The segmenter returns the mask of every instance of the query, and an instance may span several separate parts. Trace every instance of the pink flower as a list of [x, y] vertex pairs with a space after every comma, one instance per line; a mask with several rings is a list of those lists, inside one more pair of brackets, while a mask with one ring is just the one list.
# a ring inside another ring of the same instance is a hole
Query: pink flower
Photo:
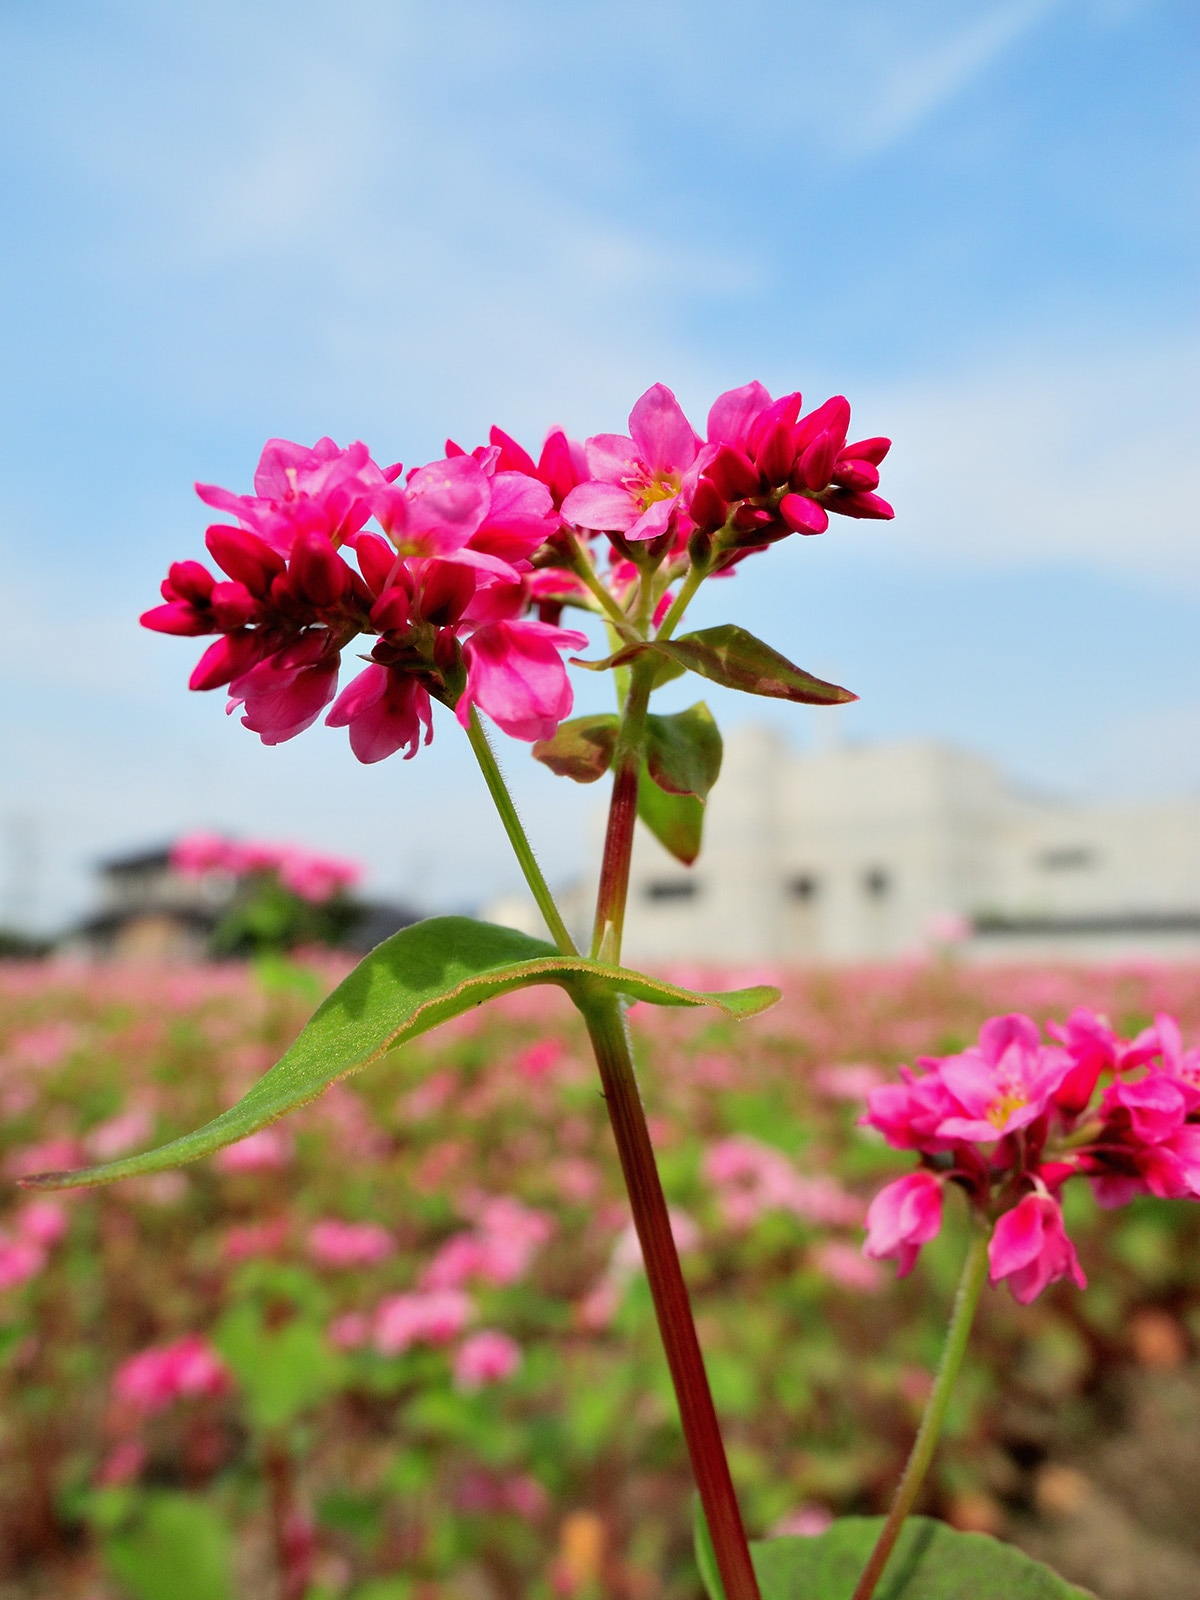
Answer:
[[72, 1170], [81, 1166], [85, 1159], [84, 1150], [78, 1140], [67, 1138], [50, 1139], [41, 1144], [15, 1149], [5, 1158], [4, 1169], [7, 1176], [17, 1179], [42, 1172]]
[[268, 1126], [218, 1151], [214, 1157], [214, 1163], [222, 1172], [235, 1173], [280, 1170], [288, 1165], [292, 1156], [292, 1140], [288, 1133], [273, 1126]]
[[388, 477], [371, 460], [365, 445], [359, 441], [341, 450], [330, 438], [323, 438], [310, 448], [284, 440], [272, 439], [264, 447], [254, 479], [255, 495], [242, 497], [215, 486], [196, 484], [196, 492], [206, 504], [235, 515], [274, 550], [287, 555], [299, 533], [318, 531], [339, 543], [364, 525], [371, 514], [373, 496]]
[[1080, 1290], [1087, 1287], [1087, 1282], [1073, 1245], [1065, 1232], [1060, 1204], [1046, 1192], [1033, 1192], [1025, 1196], [1016, 1207], [1002, 1215], [996, 1224], [988, 1250], [991, 1284], [995, 1285], [1007, 1278], [1014, 1297], [1020, 1304], [1029, 1304], [1050, 1284], [1068, 1275]]
[[722, 1212], [727, 1222], [734, 1227], [747, 1227], [767, 1210], [786, 1210], [805, 1221], [836, 1225], [857, 1222], [862, 1214], [861, 1203], [829, 1176], [803, 1177], [782, 1152], [747, 1136], [739, 1135], [719, 1141], [709, 1148], [704, 1161], [704, 1176], [717, 1188]]
[[427, 745], [433, 734], [431, 705], [428, 691], [410, 675], [372, 662], [343, 690], [326, 717], [326, 726], [348, 727], [351, 749], [363, 764], [372, 764], [404, 749], [407, 760], [417, 753], [423, 729]]
[[565, 1054], [565, 1049], [561, 1039], [547, 1038], [530, 1045], [517, 1054], [515, 1065], [523, 1077], [532, 1082], [538, 1082], [552, 1073]]
[[327, 1219], [313, 1225], [308, 1236], [308, 1252], [319, 1265], [336, 1268], [351, 1268], [377, 1265], [395, 1252], [395, 1240], [386, 1229], [375, 1223], [348, 1223], [335, 1219]]
[[800, 1506], [774, 1523], [769, 1531], [769, 1537], [818, 1537], [829, 1529], [835, 1519], [828, 1508], [813, 1504]]
[[326, 902], [344, 890], [354, 886], [361, 877], [361, 869], [356, 863], [293, 848], [283, 851], [278, 870], [281, 885], [308, 903], [318, 904]]
[[937, 1236], [942, 1222], [942, 1184], [932, 1173], [922, 1170], [907, 1175], [889, 1184], [876, 1195], [867, 1211], [867, 1237], [863, 1247], [863, 1255], [874, 1260], [893, 1258], [897, 1259], [898, 1277], [904, 1277], [913, 1269], [922, 1245]]
[[872, 1261], [864, 1259], [861, 1253], [849, 1245], [833, 1239], [819, 1244], [812, 1253], [812, 1266], [830, 1281], [853, 1292], [872, 1294], [879, 1292], [883, 1285], [880, 1269]]
[[148, 1140], [153, 1131], [154, 1119], [147, 1106], [137, 1105], [101, 1123], [90, 1131], [85, 1140], [88, 1153], [95, 1161], [107, 1161], [115, 1159]]
[[474, 1305], [469, 1296], [457, 1289], [443, 1289], [428, 1293], [409, 1293], [390, 1296], [380, 1304], [374, 1318], [374, 1344], [379, 1353], [389, 1356], [402, 1354], [415, 1343], [426, 1343], [437, 1346], [448, 1343], [461, 1332], [474, 1313]]
[[268, 659], [261, 661], [231, 682], [227, 713], [243, 708], [242, 725], [259, 734], [263, 744], [272, 745], [289, 740], [313, 724], [337, 691], [339, 657], [327, 632], [314, 629]]
[[95, 1474], [94, 1482], [99, 1487], [122, 1487], [136, 1480], [142, 1471], [147, 1459], [147, 1447], [137, 1438], [127, 1438], [117, 1442], [109, 1452]]
[[939, 1062], [940, 1079], [961, 1108], [941, 1121], [936, 1132], [942, 1138], [989, 1142], [1035, 1121], [1041, 1115], [1071, 1068], [1071, 1060], [1064, 1051], [1043, 1046], [1036, 1025], [1026, 1016], [1015, 1014], [991, 1019], [982, 1026], [977, 1047]]
[[198, 879], [213, 873], [236, 872], [230, 858], [231, 842], [221, 836], [207, 832], [201, 831], [184, 836], [171, 848], [170, 861], [172, 869], [187, 878]]
[[657, 383], [637, 401], [629, 417], [630, 436], [598, 435], [586, 441], [586, 461], [593, 480], [572, 489], [561, 505], [564, 519], [581, 527], [607, 532], [617, 532], [634, 541], [648, 540], [668, 531], [683, 491], [685, 477], [700, 452], [701, 442], [684, 415], [672, 391]]
[[232, 1387], [229, 1372], [215, 1351], [200, 1335], [189, 1334], [167, 1345], [149, 1348], [123, 1362], [113, 1377], [113, 1391], [116, 1398], [145, 1417], [166, 1410], [177, 1399], [219, 1396]]
[[421, 1288], [428, 1290], [458, 1288], [476, 1278], [499, 1288], [516, 1282], [526, 1275], [536, 1251], [549, 1237], [553, 1228], [549, 1218], [509, 1197], [486, 1197], [474, 1206], [480, 1226], [473, 1230], [460, 1232], [446, 1240], [420, 1276]]
[[0, 1232], [0, 1292], [18, 1286], [34, 1277], [43, 1270], [47, 1262], [47, 1251], [36, 1239], [24, 1238], [12, 1239]]
[[456, 1387], [465, 1392], [473, 1392], [485, 1386], [506, 1380], [518, 1370], [522, 1360], [521, 1348], [510, 1338], [501, 1332], [485, 1329], [473, 1334], [464, 1341], [454, 1359], [454, 1378]]
[[261, 1256], [273, 1254], [282, 1249], [287, 1240], [288, 1224], [286, 1217], [277, 1217], [265, 1222], [232, 1226], [225, 1232], [221, 1246], [221, 1256], [226, 1262], [233, 1264]]
[[49, 1200], [36, 1200], [27, 1204], [16, 1214], [15, 1225], [19, 1237], [46, 1250], [51, 1249], [62, 1240], [68, 1230], [68, 1219], [66, 1210], [63, 1205]]
[[370, 1318], [359, 1312], [348, 1312], [337, 1317], [330, 1324], [327, 1330], [327, 1338], [334, 1348], [340, 1350], [348, 1350], [361, 1348], [367, 1344], [371, 1336], [372, 1327]]
[[553, 737], [559, 722], [569, 714], [573, 704], [573, 692], [559, 651], [564, 648], [583, 649], [587, 642], [586, 635], [532, 620], [495, 622], [478, 630], [467, 642], [462, 651], [467, 668], [467, 684], [455, 710], [459, 723], [468, 728], [471, 706], [478, 704], [507, 734], [530, 742]]

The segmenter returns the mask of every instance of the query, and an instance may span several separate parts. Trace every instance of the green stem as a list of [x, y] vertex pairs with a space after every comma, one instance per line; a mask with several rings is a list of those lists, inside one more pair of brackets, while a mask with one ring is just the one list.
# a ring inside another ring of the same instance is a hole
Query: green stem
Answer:
[[707, 569], [693, 564], [678, 594], [672, 603], [657, 632], [656, 638], [660, 640], [669, 639], [692, 599], [707, 575]]
[[724, 1449], [635, 1075], [626, 1020], [620, 1003], [602, 990], [579, 1004], [589, 1031], [640, 1242], [661, 1336], [678, 1402], [684, 1435], [727, 1600], [759, 1600], [759, 1593]]
[[884, 1525], [868, 1563], [854, 1591], [851, 1600], [870, 1600], [904, 1523], [916, 1499], [933, 1456], [941, 1432], [949, 1399], [963, 1360], [975, 1314], [987, 1274], [990, 1229], [972, 1212], [970, 1241], [937, 1374], [921, 1422], [918, 1434]]
[[599, 604], [603, 612], [614, 622], [625, 629], [629, 624], [627, 615], [599, 579], [586, 550], [582, 545], [577, 535], [572, 532], [568, 536], [568, 545], [571, 553], [574, 573], [579, 576]]
[[539, 866], [476, 709], [472, 705], [468, 730], [469, 740], [527, 883], [549, 930], [560, 952], [567, 955], [579, 954], [567, 929]]
[[646, 723], [653, 683], [660, 662], [654, 657], [637, 659], [631, 668], [630, 683], [613, 757], [613, 785], [597, 901], [591, 956], [615, 965], [619, 961], [638, 802], [638, 788], [644, 756]]

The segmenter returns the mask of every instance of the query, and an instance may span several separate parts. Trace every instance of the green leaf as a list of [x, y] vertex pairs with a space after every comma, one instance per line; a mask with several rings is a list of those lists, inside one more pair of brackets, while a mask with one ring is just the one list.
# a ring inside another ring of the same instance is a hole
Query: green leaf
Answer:
[[[722, 994], [695, 993], [638, 972], [559, 953], [552, 945], [513, 930], [461, 917], [437, 917], [411, 926], [381, 944], [324, 1000], [291, 1048], [236, 1105], [200, 1129], [149, 1152], [78, 1171], [45, 1173], [21, 1180], [26, 1188], [53, 1189], [91, 1185], [169, 1168], [203, 1157], [248, 1135], [314, 1099], [331, 1084], [374, 1063], [388, 1051], [487, 1000], [529, 985], [552, 983], [565, 988], [578, 1005], [599, 991], [668, 1006], [712, 1005], [733, 1018], [749, 1017], [775, 1003], [779, 991], [763, 986]], [[665, 797], [674, 803], [700, 805], [688, 797]]]
[[581, 783], [590, 783], [598, 780], [610, 767], [619, 727], [618, 718], [610, 713], [579, 718], [560, 724], [552, 739], [536, 741], [531, 748], [533, 756], [557, 774]]
[[[980, 1533], [960, 1533], [941, 1522], [923, 1517], [909, 1517], [875, 1591], [874, 1600], [1094, 1600], [1087, 1591], [1070, 1584], [1017, 1549]], [[849, 1600], [883, 1526], [884, 1518], [845, 1517], [817, 1537], [791, 1537], [751, 1543], [751, 1552], [764, 1600]], [[709, 1587], [710, 1600], [721, 1600], [720, 1591]]]
[[653, 648], [667, 654], [682, 666], [726, 687], [755, 694], [807, 704], [836, 704], [854, 701], [858, 697], [845, 689], [819, 679], [797, 667], [783, 656], [742, 628], [728, 624], [684, 635], [676, 640], [655, 644]]
[[228, 1528], [211, 1506], [196, 1497], [164, 1492], [147, 1496], [136, 1522], [103, 1540], [106, 1563], [122, 1587], [138, 1600], [233, 1600], [232, 1545]]
[[251, 1421], [257, 1430], [277, 1429], [320, 1403], [336, 1386], [341, 1374], [341, 1361], [325, 1340], [321, 1327], [298, 1316], [278, 1327], [266, 1327], [257, 1306], [243, 1301], [230, 1309], [214, 1331], [213, 1343], [235, 1375], [249, 1411]]
[[691, 866], [700, 854], [705, 803], [693, 795], [668, 793], [657, 785], [644, 766], [640, 776], [638, 794], [638, 816], [671, 855], [686, 865]]
[[694, 1552], [701, 1579], [709, 1600], [726, 1600], [725, 1593], [703, 1507], [697, 1495], [694, 1506], [693, 1519], [693, 1536]]
[[[837, 704], [851, 702], [859, 698], [852, 692], [809, 674], [744, 629], [730, 623], [680, 636], [675, 640], [637, 642], [596, 663], [572, 657], [572, 663], [596, 671], [623, 666], [650, 652], [663, 656], [681, 669], [693, 671], [723, 686], [740, 691], [807, 704]], [[655, 685], [669, 680], [660, 672]]]
[[647, 718], [647, 764], [650, 776], [661, 789], [676, 795], [693, 795], [704, 801], [720, 773], [723, 749], [721, 736], [711, 712], [702, 701], [686, 710], [672, 715], [649, 714]]

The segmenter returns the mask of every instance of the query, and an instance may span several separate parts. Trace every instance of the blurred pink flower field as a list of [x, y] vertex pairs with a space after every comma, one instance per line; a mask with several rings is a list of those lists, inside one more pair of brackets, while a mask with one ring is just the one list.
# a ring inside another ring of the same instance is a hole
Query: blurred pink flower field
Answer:
[[[0, 1582], [4, 1595], [72, 1600], [429, 1599], [440, 1597], [696, 1596], [688, 1468], [599, 1089], [576, 1016], [558, 991], [533, 988], [460, 1018], [208, 1163], [83, 1194], [31, 1200], [10, 1181], [26, 1173], [108, 1158], [190, 1129], [233, 1102], [282, 1052], [336, 972], [329, 966], [258, 975], [237, 965], [160, 970], [0, 967], [0, 1093], [6, 1197], [0, 1221]], [[988, 1014], [1022, 1009], [1040, 1021], [1088, 1004], [1128, 1033], [1168, 1010], [1194, 1041], [1200, 1028], [1200, 969], [1029, 970], [932, 965], [782, 976], [783, 1004], [748, 1025], [638, 1005], [632, 1019], [648, 1115], [750, 1532], [819, 1532], [834, 1514], [883, 1509], [921, 1408], [961, 1250], [957, 1209], [906, 1280], [860, 1254], [871, 1195], [912, 1164], [858, 1123], [868, 1091], [904, 1061], [965, 1046]], [[1101, 1427], [1108, 1375], [1127, 1366], [1181, 1366], [1200, 1334], [1200, 1229], [1193, 1208], [1140, 1199], [1121, 1213], [1100, 1213], [1081, 1184], [1066, 1210], [1091, 1289], [1052, 1288], [1030, 1307], [991, 1292], [926, 1507], [956, 1523], [1018, 1537], [1037, 1511], [1039, 1472], [1065, 1436]], [[706, 989], [765, 976], [704, 973]]]

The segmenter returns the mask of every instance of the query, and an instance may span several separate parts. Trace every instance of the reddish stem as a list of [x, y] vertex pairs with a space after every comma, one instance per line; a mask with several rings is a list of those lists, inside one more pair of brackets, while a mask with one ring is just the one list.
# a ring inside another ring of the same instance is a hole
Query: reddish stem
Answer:
[[660, 1331], [679, 1406], [683, 1430], [727, 1600], [759, 1600], [759, 1593], [724, 1449], [634, 1071], [625, 1019], [620, 1004], [607, 994], [599, 994], [584, 1010], [641, 1246]]

